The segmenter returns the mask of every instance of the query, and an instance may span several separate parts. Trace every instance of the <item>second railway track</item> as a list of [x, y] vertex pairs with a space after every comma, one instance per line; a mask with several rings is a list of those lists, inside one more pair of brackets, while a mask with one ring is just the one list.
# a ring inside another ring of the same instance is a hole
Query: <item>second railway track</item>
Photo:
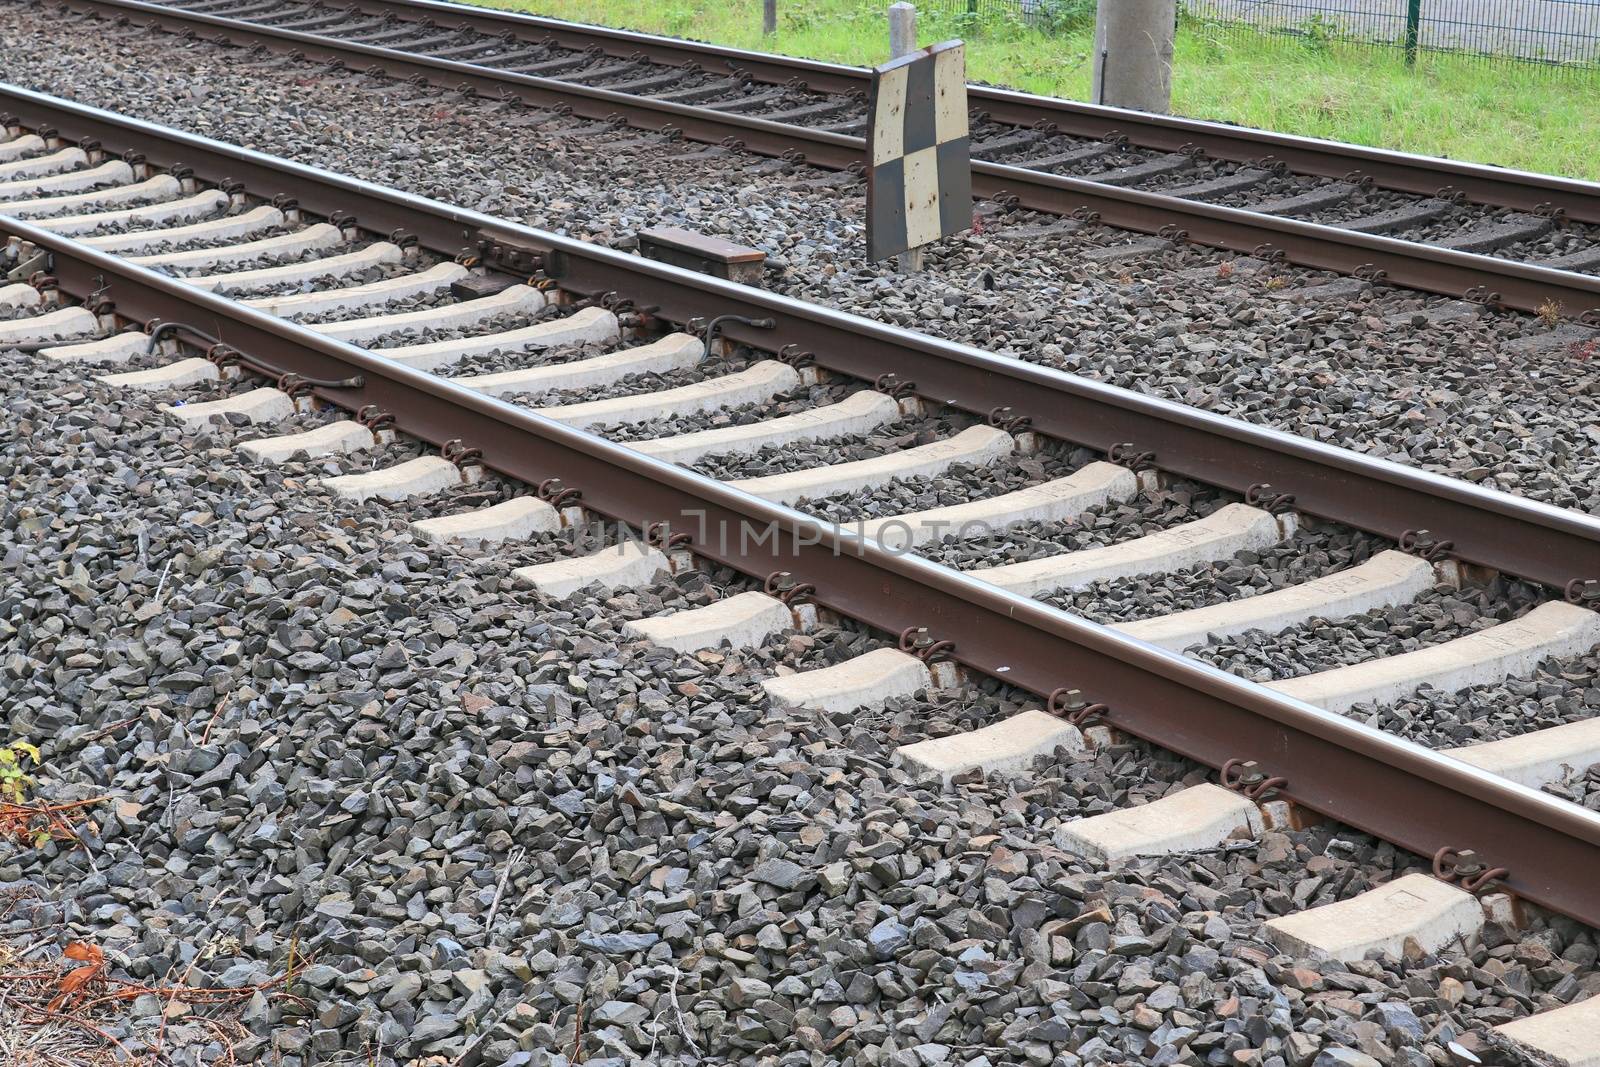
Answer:
[[[1532, 675], [1542, 660], [1577, 664], [1600, 643], [1600, 521], [1426, 474], [38, 94], [3, 88], [0, 101], [14, 117], [0, 148], [0, 230], [9, 235], [4, 342], [168, 400], [164, 414], [182, 433], [233, 442], [233, 463], [294, 466], [340, 507], [376, 500], [408, 511], [416, 540], [449, 546], [546, 541], [550, 555], [518, 573], [552, 603], [593, 584], [626, 586], [704, 562], [742, 574], [711, 604], [630, 623], [626, 635], [676, 653], [760, 643], [835, 612], [876, 634], [871, 653], [827, 669], [772, 676], [762, 688], [773, 705], [838, 715], [945, 683], [954, 665], [1033, 696], [1035, 708], [975, 732], [912, 745], [897, 758], [936, 777], [1015, 772], [1039, 754], [1103, 744], [1117, 731], [1146, 739], [1218, 770], [1220, 778], [1146, 807], [1077, 823], [1063, 839], [1080, 854], [1105, 862], [1219, 844], [1315, 812], [1378, 835], [1431, 861], [1436, 875], [1373, 891], [1413, 895], [1443, 923], [1415, 936], [1436, 952], [1483, 920], [1469, 889], [1499, 888], [1595, 925], [1600, 919], [1593, 871], [1600, 815], [1540, 790], [1584, 794], [1600, 733], [1580, 691], [1564, 722], [1432, 728], [1433, 698]], [[1355, 959], [1391, 935], [1382, 919], [1360, 928], [1333, 904], [1334, 935], [1310, 911], [1271, 928], [1280, 946]], [[1192, 574], [1182, 610], [1120, 612], [1106, 600], [1135, 575]], [[1292, 641], [1303, 667], [1257, 684], [1216, 669], [1249, 657], [1247, 634], [1265, 652]], [[1259, 595], [1240, 597], [1227, 560], [1276, 558]], [[996, 566], [993, 529], [1034, 545]], [[1419, 746], [1346, 717], [1353, 708], [1372, 722], [1405, 722]], [[1595, 1000], [1567, 1008], [1556, 1029], [1592, 1026]], [[605, 519], [610, 531], [586, 545], [576, 528]], [[1060, 603], [1116, 623], [1101, 627], [1052, 606]]]
[[[1148, 234], [1265, 256], [1507, 307], [1579, 317], [1600, 315], [1600, 185], [1084, 105], [977, 87], [974, 94], [975, 193], [1011, 204], [1087, 217]], [[574, 109], [576, 113], [838, 168], [854, 165], [861, 155], [863, 71], [424, 0], [394, 5], [218, 1], [165, 6], [134, 0], [70, 0], [76, 10], [410, 77]]]

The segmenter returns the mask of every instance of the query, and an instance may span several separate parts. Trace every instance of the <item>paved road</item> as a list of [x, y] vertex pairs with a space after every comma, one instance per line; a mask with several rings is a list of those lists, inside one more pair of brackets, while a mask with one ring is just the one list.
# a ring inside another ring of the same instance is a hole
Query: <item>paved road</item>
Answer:
[[[1421, 42], [1425, 47], [1462, 49], [1565, 61], [1600, 61], [1600, 0], [1422, 0]], [[1194, 0], [1191, 10], [1251, 22], [1264, 27], [1299, 27], [1319, 15], [1352, 34], [1384, 41], [1402, 41], [1405, 33], [1406, 0]]]

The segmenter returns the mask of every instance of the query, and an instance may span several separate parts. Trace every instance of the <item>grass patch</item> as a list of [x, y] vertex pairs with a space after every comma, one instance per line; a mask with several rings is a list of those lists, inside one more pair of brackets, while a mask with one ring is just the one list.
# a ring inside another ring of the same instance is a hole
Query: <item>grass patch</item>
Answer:
[[[1600, 106], [1600, 73], [1554, 72], [1532, 65], [1426, 54], [1412, 70], [1395, 51], [1344, 44], [1315, 34], [1302, 37], [1269, 36], [1189, 19], [1180, 30], [1175, 67], [1174, 109], [1178, 114], [1386, 148], [1600, 181]], [[760, 34], [761, 2], [752, 0], [472, 0], [490, 6], [829, 61], [864, 65], [887, 55], [886, 0], [779, 0], [779, 32], [767, 39]], [[983, 4], [982, 17], [925, 10], [919, 19], [922, 44], [958, 36], [968, 40], [968, 74], [976, 80], [1082, 101], [1090, 94], [1093, 0], [1045, 0], [1055, 33]]]

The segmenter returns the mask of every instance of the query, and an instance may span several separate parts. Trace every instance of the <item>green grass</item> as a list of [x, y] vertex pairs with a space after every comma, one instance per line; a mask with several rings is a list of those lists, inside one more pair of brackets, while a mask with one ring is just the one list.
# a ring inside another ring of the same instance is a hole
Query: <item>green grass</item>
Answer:
[[[1174, 75], [1174, 110], [1177, 114], [1388, 148], [1600, 181], [1600, 73], [1556, 72], [1533, 65], [1427, 55], [1411, 70], [1395, 52], [1306, 38], [1268, 36], [1190, 21], [1180, 32]], [[883, 60], [887, 52], [886, 0], [779, 0], [779, 32], [767, 39], [760, 34], [760, 0], [474, 0], [491, 6], [836, 62], [866, 64]], [[1089, 95], [1092, 24], [1080, 15], [1093, 10], [1092, 0], [1055, 0], [1065, 27], [1054, 35], [994, 13], [977, 22], [924, 10], [920, 23], [921, 44], [959, 36], [967, 40], [969, 74], [973, 79], [1081, 101]]]

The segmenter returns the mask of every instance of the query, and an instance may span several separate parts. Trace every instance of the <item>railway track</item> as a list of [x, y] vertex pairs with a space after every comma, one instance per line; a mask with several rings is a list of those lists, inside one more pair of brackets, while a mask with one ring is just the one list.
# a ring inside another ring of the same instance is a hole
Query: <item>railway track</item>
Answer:
[[[186, 435], [249, 427], [232, 452], [237, 464], [294, 464], [340, 501], [404, 506], [473, 484], [479, 505], [415, 518], [417, 540], [483, 546], [566, 532], [568, 552], [518, 572], [552, 602], [593, 584], [624, 587], [709, 562], [747, 576], [743, 590], [702, 607], [630, 623], [627, 636], [679, 653], [758, 643], [836, 613], [879, 634], [874, 651], [833, 668], [770, 677], [764, 694], [774, 705], [836, 715], [946, 683], [957, 667], [1033, 695], [1036, 708], [976, 731], [908, 746], [897, 758], [935, 777], [1019, 772], [1039, 754], [1106, 744], [1116, 732], [1143, 738], [1217, 770], [1220, 778], [1146, 806], [1074, 823], [1066, 847], [1099, 862], [1207, 848], [1320, 814], [1370, 832], [1432, 861], [1435, 877], [1412, 875], [1351, 900], [1269, 922], [1269, 937], [1286, 952], [1353, 960], [1411, 938], [1430, 954], [1471, 939], [1485, 914], [1473, 891], [1510, 893], [1596, 926], [1600, 902], [1592, 877], [1600, 816], [1540, 790], [1580, 779], [1600, 760], [1600, 720], [1585, 717], [1476, 744], [1415, 744], [1347, 717], [1488, 683], [1531, 675], [1542, 660], [1578, 658], [1600, 643], [1600, 521], [1349, 453], [24, 90], [0, 88], [9, 121], [0, 149], [0, 229], [9, 235], [3, 342], [167, 400], [164, 415]], [[1480, 616], [1366, 646], [1367, 655], [1257, 684], [1218, 669], [1234, 636], [1333, 627], [1386, 610], [1438, 615], [1457, 587], [1489, 606]], [[1115, 588], [1132, 576], [1193, 571], [1201, 604], [1102, 626], [1033, 599]], [[1087, 546], [1049, 543], [1067, 526], [1110, 508], [1134, 510], [1175, 482], [1205, 501], [1189, 515], [1141, 518]], [[1244, 553], [1300, 552], [1324, 552], [1281, 588], [1245, 598], [1206, 568]], [[1559, 1054], [1593, 1031], [1594, 999], [1506, 1028], [1502, 1037]], [[959, 571], [926, 561], [996, 529], [1034, 531], [1042, 550], [996, 565], [980, 546]], [[871, 516], [851, 504], [869, 492], [883, 505]], [[610, 532], [577, 536], [594, 519]]]
[[[1189, 241], [1507, 307], [1577, 318], [1600, 314], [1600, 185], [1055, 100], [983, 87], [973, 87], [974, 194], [1009, 204], [1099, 221], [1150, 235], [1155, 242]], [[839, 169], [858, 164], [863, 150], [864, 71], [425, 0], [388, 5], [216, 0], [159, 6], [135, 0], [70, 0], [74, 10], [406, 77], [704, 141]]]

